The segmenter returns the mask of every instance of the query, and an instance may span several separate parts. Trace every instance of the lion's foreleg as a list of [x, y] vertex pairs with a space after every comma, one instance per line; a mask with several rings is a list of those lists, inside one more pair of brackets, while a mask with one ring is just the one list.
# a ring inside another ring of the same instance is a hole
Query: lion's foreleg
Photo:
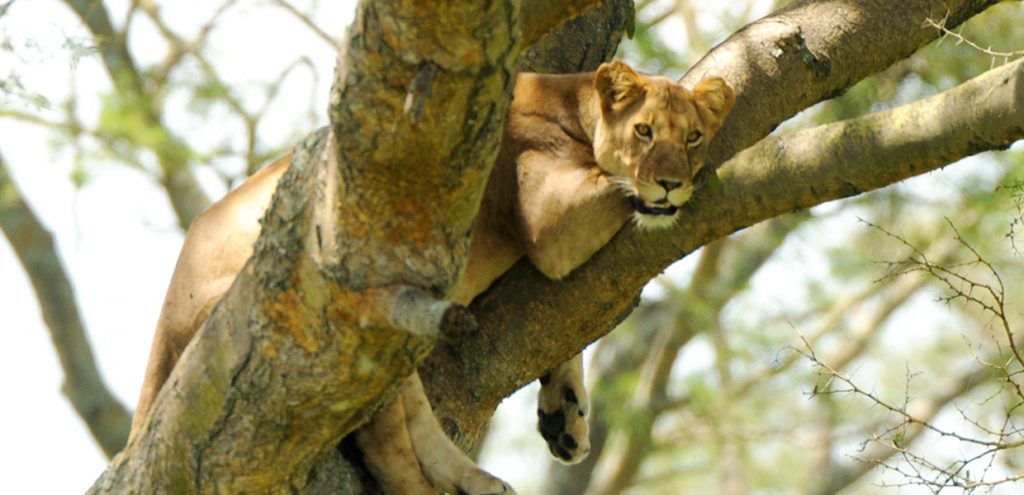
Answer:
[[546, 441], [552, 454], [562, 462], [572, 464], [582, 461], [590, 451], [589, 432], [587, 418], [589, 411], [589, 398], [584, 385], [583, 376], [582, 353], [558, 366], [540, 378], [541, 386], [538, 399], [538, 428]]

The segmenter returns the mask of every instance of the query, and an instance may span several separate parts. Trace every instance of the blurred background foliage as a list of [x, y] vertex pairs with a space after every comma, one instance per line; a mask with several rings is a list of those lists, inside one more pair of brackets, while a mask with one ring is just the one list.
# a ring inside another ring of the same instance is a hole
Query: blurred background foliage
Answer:
[[[1021, 361], [1010, 338], [1024, 331], [1021, 321], [1024, 153], [1019, 146], [887, 188], [766, 222], [709, 245], [685, 258], [651, 283], [634, 315], [588, 350], [588, 380], [592, 397], [592, 452], [584, 463], [569, 468], [550, 461], [534, 426], [532, 389], [502, 406], [481, 452], [482, 460], [525, 494], [578, 495], [713, 493], [860, 494], [891, 486], [891, 493], [984, 492], [1019, 493], [1024, 463]], [[12, 63], [0, 70], [0, 119], [48, 129], [54, 156], [70, 157], [72, 182], [81, 189], [116, 165], [130, 168], [160, 186], [174, 205], [174, 229], [184, 229], [204, 206], [324, 121], [326, 82], [333, 69], [335, 37], [342, 32], [318, 1], [228, 0], [170, 16], [154, 1], [134, 1], [83, 30], [25, 36], [4, 27], [0, 51]], [[1024, 5], [1005, 1], [902, 62], [785, 122], [776, 132], [791, 132], [913, 101], [948, 89], [1023, 53]], [[640, 0], [634, 38], [620, 46], [620, 57], [648, 72], [677, 77], [730, 33], [791, 2], [760, 0], [697, 3], [690, 0]], [[241, 60], [233, 60], [222, 32], [267, 12], [279, 21], [301, 25], [305, 37], [287, 41], [307, 51], [282, 57], [256, 47]], [[43, 90], [32, 80], [40, 66], [55, 60], [68, 65], [63, 91]], [[246, 72], [245, 63], [265, 66], [260, 78]], [[102, 68], [107, 82], [83, 88]], [[72, 12], [91, 2], [63, 1]], [[0, 2], [0, 18], [18, 2]], [[936, 19], [921, 29], [942, 29], [942, 19]], [[100, 60], [103, 66], [80, 64], [84, 60]]]

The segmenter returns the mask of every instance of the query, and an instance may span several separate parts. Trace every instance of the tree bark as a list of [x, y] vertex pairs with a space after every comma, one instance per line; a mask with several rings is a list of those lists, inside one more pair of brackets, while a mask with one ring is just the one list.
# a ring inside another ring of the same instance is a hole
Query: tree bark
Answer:
[[[340, 439], [360, 425], [393, 396], [401, 379], [413, 371], [443, 330], [463, 334], [464, 314], [440, 298], [461, 274], [473, 219], [502, 135], [520, 48], [520, 15], [518, 2], [447, 2], [439, 5], [397, 1], [362, 3], [342, 49], [330, 109], [331, 127], [298, 146], [287, 174], [280, 181], [253, 256], [200, 333], [187, 348], [154, 404], [146, 430], [115, 460], [91, 490], [95, 493], [230, 492], [316, 492], [340, 489], [354, 477], [333, 451]], [[592, 2], [566, 2], [561, 15], [569, 16]], [[557, 25], [556, 20], [525, 17], [526, 25]]]

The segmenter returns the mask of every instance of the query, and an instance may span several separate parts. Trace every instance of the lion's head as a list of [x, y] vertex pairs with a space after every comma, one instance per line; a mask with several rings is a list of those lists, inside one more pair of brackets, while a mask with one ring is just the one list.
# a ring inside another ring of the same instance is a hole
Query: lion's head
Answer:
[[615, 61], [601, 66], [595, 74], [595, 86], [600, 99], [602, 117], [595, 130], [594, 149], [597, 163], [626, 193], [635, 209], [634, 218], [641, 227], [660, 227], [673, 225], [679, 209], [693, 194], [695, 179], [703, 166], [704, 155], [710, 141], [735, 103], [735, 93], [723, 79], [715, 77], [702, 80], [691, 91], [667, 78], [641, 75], [622, 62]]

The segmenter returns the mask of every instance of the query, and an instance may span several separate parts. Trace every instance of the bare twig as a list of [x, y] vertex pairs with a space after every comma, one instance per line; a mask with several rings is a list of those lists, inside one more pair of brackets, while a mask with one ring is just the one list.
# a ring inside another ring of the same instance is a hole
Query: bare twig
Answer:
[[89, 0], [63, 0], [77, 14], [96, 40], [100, 57], [110, 77], [118, 96], [122, 100], [124, 111], [129, 112], [147, 127], [154, 129], [160, 137], [152, 143], [153, 153], [157, 156], [162, 172], [161, 183], [167, 192], [182, 229], [187, 229], [193, 219], [209, 207], [211, 200], [199, 184], [189, 164], [190, 148], [187, 143], [177, 138], [163, 122], [158, 100], [147, 88], [143, 74], [139, 70], [127, 46], [127, 34], [114, 28], [108, 11], [103, 3]]
[[[868, 464], [885, 468], [903, 477], [898, 486], [922, 486], [936, 493], [952, 486], [967, 492], [1022, 480], [1019, 475], [989, 479], [999, 453], [1024, 448], [1024, 432], [1015, 422], [1015, 412], [1024, 402], [1024, 392], [1018, 379], [1022, 366], [1017, 339], [1006, 315], [1005, 286], [995, 266], [947, 219], [947, 223], [954, 234], [954, 244], [958, 251], [968, 253], [967, 261], [954, 263], [945, 255], [938, 261], [903, 237], [876, 225], [867, 223], [911, 250], [911, 255], [905, 260], [889, 263], [890, 278], [912, 273], [923, 273], [943, 284], [951, 294], [940, 299], [946, 302], [963, 301], [966, 307], [975, 307], [999, 323], [1008, 341], [1009, 351], [1000, 351], [988, 358], [976, 358], [977, 366], [957, 380], [952, 392], [932, 400], [930, 406], [917, 413], [910, 413], [910, 383], [914, 374], [908, 371], [903, 403], [898, 404], [884, 400], [876, 392], [862, 388], [848, 375], [840, 371], [841, 367], [819, 358], [813, 350], [811, 342], [805, 340], [806, 350], [801, 353], [824, 374], [827, 383], [815, 387], [814, 394], [849, 394], [866, 398], [874, 405], [899, 418], [896, 423], [871, 436], [866, 442], [878, 446], [880, 450], [864, 459]], [[975, 428], [975, 435], [940, 427], [933, 421], [940, 407], [992, 378], [1000, 378], [1005, 388], [982, 401], [982, 405], [998, 395], [1008, 394], [1012, 399], [998, 427], [990, 427], [958, 407], [963, 423]], [[909, 446], [924, 431], [960, 443], [962, 456], [950, 462], [938, 459], [930, 452], [920, 453]], [[848, 470], [837, 478], [850, 481], [860, 478], [867, 469]], [[979, 270], [989, 281], [981, 281], [973, 271]], [[829, 491], [838, 488], [834, 482], [828, 486]], [[902, 462], [890, 461], [893, 456]]]
[[955, 45], [965, 44], [979, 52], [989, 55], [993, 58], [993, 66], [996, 59], [1003, 59], [1003, 63], [1007, 62], [1011, 59], [1024, 56], [1024, 50], [1008, 51], [1001, 51], [993, 50], [990, 46], [984, 47], [968, 38], [963, 35], [963, 28], [962, 24], [955, 32], [946, 27], [947, 18], [937, 21], [929, 18], [924, 21], [924, 26], [934, 28], [943, 34], [941, 39], [940, 37], [940, 42], [947, 37], [955, 39]]
[[[974, 258], [962, 263], [950, 265], [935, 262], [925, 253], [902, 237], [892, 233], [882, 227], [866, 222], [870, 226], [882, 232], [912, 250], [912, 256], [902, 261], [890, 263], [891, 273], [896, 276], [915, 271], [925, 272], [945, 285], [951, 294], [942, 300], [949, 302], [959, 300], [975, 305], [995, 318], [999, 323], [1005, 334], [1013, 355], [1019, 364], [1024, 365], [1024, 360], [1005, 311], [1005, 286], [998, 272], [991, 263], [982, 256], [973, 245], [966, 241], [952, 222], [947, 218], [947, 223], [954, 233], [954, 240]], [[982, 282], [973, 278], [963, 270], [979, 266], [992, 280], [988, 282]]]
[[339, 40], [331, 36], [316, 24], [309, 15], [299, 11], [296, 7], [286, 0], [270, 0], [275, 4], [287, 11], [308, 27], [319, 37], [332, 48], [336, 48], [339, 44]]

